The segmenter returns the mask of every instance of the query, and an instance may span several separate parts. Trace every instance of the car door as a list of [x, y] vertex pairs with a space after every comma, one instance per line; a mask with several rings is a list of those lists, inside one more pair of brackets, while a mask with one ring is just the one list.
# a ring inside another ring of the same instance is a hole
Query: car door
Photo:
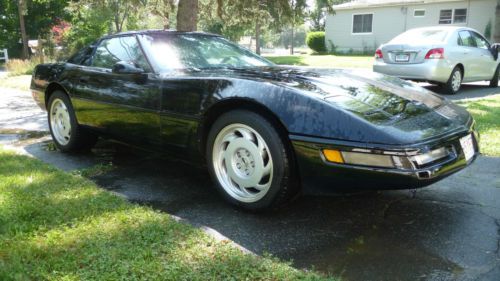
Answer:
[[463, 64], [464, 68], [464, 75], [463, 80], [464, 82], [471, 81], [475, 81], [479, 78], [481, 70], [480, 69], [481, 65], [478, 63], [477, 59], [481, 54], [480, 50], [476, 47], [476, 42], [471, 33], [467, 30], [460, 30], [458, 33], [458, 45], [461, 47], [458, 53], [459, 57], [457, 61]]
[[[93, 127], [116, 138], [135, 143], [160, 145], [160, 123], [159, 119], [160, 97], [160, 79], [154, 74], [135, 36], [131, 35], [103, 39], [97, 45], [88, 66], [81, 66], [78, 72], [78, 77], [74, 78], [72, 91], [75, 109], [78, 120], [81, 124]], [[112, 71], [113, 67], [119, 62], [125, 62], [131, 64], [137, 69], [142, 69], [143, 73], [120, 73]]]
[[478, 68], [478, 78], [485, 80], [489, 80], [493, 77], [495, 70], [496, 72], [497, 63], [492, 54], [490, 50], [490, 43], [482, 36], [476, 32], [470, 31], [473, 37], [476, 44], [476, 48], [478, 53], [477, 61], [479, 65]]

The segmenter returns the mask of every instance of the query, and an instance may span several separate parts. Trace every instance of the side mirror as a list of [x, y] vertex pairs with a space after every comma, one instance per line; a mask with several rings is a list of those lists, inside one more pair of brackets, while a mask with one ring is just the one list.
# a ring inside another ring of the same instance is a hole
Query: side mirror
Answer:
[[492, 44], [490, 48], [490, 51], [495, 61], [498, 59], [498, 55], [500, 47], [500, 44], [496, 43], [494, 44]]
[[144, 70], [135, 66], [135, 65], [129, 62], [121, 61], [120, 61], [113, 65], [112, 71], [113, 73], [126, 74], [139, 74], [144, 73]]

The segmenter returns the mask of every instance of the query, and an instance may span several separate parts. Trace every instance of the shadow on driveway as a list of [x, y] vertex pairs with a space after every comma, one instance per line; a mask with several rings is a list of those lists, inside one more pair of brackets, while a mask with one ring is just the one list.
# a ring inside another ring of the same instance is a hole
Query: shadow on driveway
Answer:
[[328, 272], [348, 280], [468, 280], [478, 278], [482, 280], [497, 280], [500, 275], [500, 205], [500, 181], [498, 175], [500, 171], [500, 158], [481, 157], [469, 168], [418, 192], [416, 198], [412, 198], [408, 191], [333, 193], [327, 196], [307, 195], [280, 212], [263, 214], [254, 214], [238, 210], [225, 203], [215, 190], [206, 171], [198, 168], [110, 142], [102, 141], [92, 153], [77, 155], [70, 155], [44, 149], [44, 143], [36, 142], [23, 147], [27, 152], [58, 167], [68, 170], [87, 167], [100, 163], [113, 162], [114, 169], [106, 174], [92, 178], [99, 186], [127, 197], [131, 201], [158, 209], [183, 218], [198, 226], [208, 226], [246, 248], [258, 254], [269, 253], [280, 258], [293, 261], [294, 266]]
[[[473, 83], [462, 84], [460, 91], [454, 95], [441, 95], [451, 100], [458, 100], [476, 98], [482, 98], [493, 95], [500, 94], [500, 87], [494, 88], [489, 88], [489, 83], [485, 82], [477, 82]], [[440, 94], [442, 91], [440, 87], [436, 85], [433, 85], [425, 83], [418, 83], [418, 85], [422, 86], [436, 93]]]

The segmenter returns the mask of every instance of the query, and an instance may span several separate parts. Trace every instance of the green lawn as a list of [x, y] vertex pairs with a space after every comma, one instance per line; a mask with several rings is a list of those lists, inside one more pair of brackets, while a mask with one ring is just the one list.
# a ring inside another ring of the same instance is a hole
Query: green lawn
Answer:
[[346, 56], [324, 55], [292, 55], [288, 56], [264, 56], [269, 60], [277, 64], [289, 65], [308, 66], [318, 67], [339, 68], [367, 68], [371, 69], [373, 64], [373, 56]]
[[301, 271], [271, 257], [259, 257], [243, 253], [228, 241], [216, 241], [197, 228], [176, 221], [167, 214], [128, 202], [115, 194], [96, 187], [94, 183], [77, 173], [67, 174], [37, 160], [0, 149], [0, 280], [176, 280], [317, 280], [326, 278], [314, 273]]
[[495, 95], [490, 97], [475, 100], [458, 102], [456, 103], [467, 108], [469, 112], [473, 115], [476, 121], [478, 132], [479, 130], [481, 136], [480, 143], [481, 152], [485, 155], [492, 156], [500, 156], [500, 95]]

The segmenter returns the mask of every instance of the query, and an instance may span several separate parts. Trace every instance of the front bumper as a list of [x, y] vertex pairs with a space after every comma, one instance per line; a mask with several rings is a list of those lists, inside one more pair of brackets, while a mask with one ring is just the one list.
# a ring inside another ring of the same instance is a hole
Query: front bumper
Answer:
[[[478, 135], [474, 130], [467, 132], [462, 132], [431, 142], [406, 146], [392, 146], [363, 144], [309, 137], [294, 135], [290, 135], [295, 153], [303, 186], [307, 189], [364, 190], [375, 189], [379, 190], [390, 189], [413, 189], [427, 186], [448, 176], [464, 168], [472, 163], [479, 154]], [[326, 161], [321, 150], [325, 149], [334, 149], [345, 150], [355, 147], [374, 150], [395, 151], [406, 151], [418, 149], [433, 149], [449, 145], [455, 148], [454, 156], [442, 161], [421, 168], [411, 169], [385, 168], [333, 163]], [[474, 156], [467, 162], [459, 140], [468, 134], [473, 134]]]
[[380, 59], [376, 59], [373, 66], [373, 71], [384, 74], [398, 77], [404, 79], [418, 81], [424, 81], [446, 83], [451, 75], [451, 72], [454, 66], [450, 64], [447, 60], [441, 59], [436, 59], [426, 60], [421, 63], [410, 64], [396, 63], [387, 63]]

